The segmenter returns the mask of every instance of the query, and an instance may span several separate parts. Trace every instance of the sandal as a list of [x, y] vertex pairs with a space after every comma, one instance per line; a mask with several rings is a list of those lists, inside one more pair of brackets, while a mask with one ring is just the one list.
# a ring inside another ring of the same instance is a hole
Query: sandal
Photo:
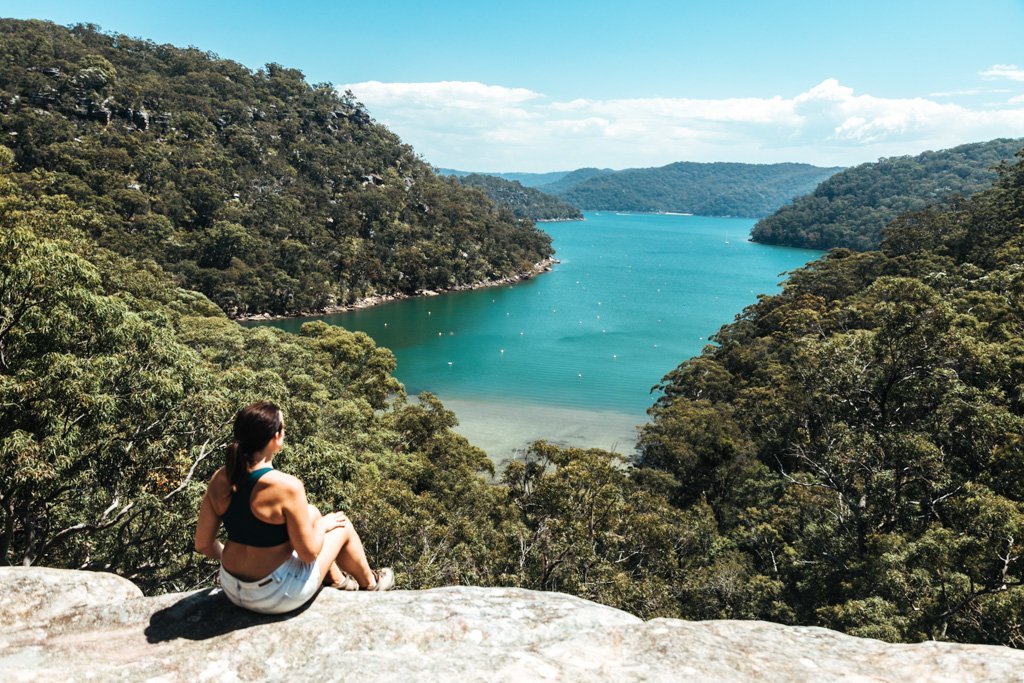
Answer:
[[376, 580], [375, 586], [371, 588], [367, 587], [360, 587], [360, 590], [375, 591], [379, 592], [389, 590], [393, 588], [395, 584], [394, 573], [390, 566], [376, 570], [371, 570]]
[[360, 589], [358, 582], [353, 576], [346, 572], [342, 571], [341, 574], [341, 580], [337, 582], [330, 581], [327, 585], [332, 588], [345, 591], [355, 591]]

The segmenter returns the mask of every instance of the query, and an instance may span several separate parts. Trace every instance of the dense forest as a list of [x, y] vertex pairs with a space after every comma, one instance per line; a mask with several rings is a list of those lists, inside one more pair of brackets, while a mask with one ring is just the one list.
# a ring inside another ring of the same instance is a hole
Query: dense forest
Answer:
[[480, 189], [497, 205], [508, 209], [518, 219], [533, 221], [568, 220], [582, 220], [583, 216], [579, 209], [553, 196], [532, 188], [525, 187], [516, 181], [489, 175], [477, 174], [469, 174], [458, 178], [459, 182], [465, 186]]
[[712, 216], [762, 217], [815, 188], [819, 183], [840, 171], [840, 167], [824, 168], [801, 164], [762, 164], [678, 162], [661, 167], [620, 170], [583, 168], [572, 171], [540, 174], [522, 173], [497, 173], [475, 174], [447, 169], [437, 171], [464, 178], [468, 176], [501, 178], [561, 199], [579, 209], [648, 212], [673, 212]]
[[[993, 187], [947, 205], [901, 215], [888, 224], [879, 250], [859, 253], [840, 248], [792, 274], [780, 295], [763, 297], [717, 333], [713, 344], [666, 376], [634, 460], [597, 450], [563, 449], [540, 442], [498, 474], [484, 453], [451, 430], [455, 417], [429, 394], [411, 402], [393, 375], [395, 358], [365, 335], [313, 321], [295, 335], [266, 327], [244, 329], [204, 294], [188, 287], [176, 260], [163, 266], [153, 252], [129, 253], [108, 236], [128, 228], [89, 183], [105, 148], [67, 140], [38, 148], [31, 126], [9, 131], [0, 148], [0, 449], [0, 562], [109, 570], [130, 578], [151, 593], [209, 586], [217, 568], [192, 550], [192, 530], [205, 482], [220, 463], [236, 409], [262, 397], [280, 403], [288, 417], [288, 444], [275, 464], [303, 479], [313, 503], [351, 516], [374, 564], [392, 564], [404, 589], [450, 584], [509, 585], [572, 593], [648, 617], [751, 618], [824, 626], [892, 641], [942, 639], [1024, 646], [1024, 269], [1024, 157], [1002, 168]], [[78, 125], [49, 105], [16, 111], [11, 120]], [[58, 154], [74, 171], [24, 163], [24, 156]], [[43, 49], [61, 52], [51, 25], [32, 23]], [[161, 142], [163, 159], [192, 148], [188, 139]], [[93, 134], [131, 139], [128, 130], [114, 126]], [[482, 199], [482, 193], [456, 188], [451, 196]], [[143, 57], [158, 47], [129, 41]]]
[[556, 182], [570, 173], [566, 171], [561, 171], [541, 173], [519, 172], [472, 172], [446, 168], [435, 168], [436, 172], [443, 175], [453, 175], [457, 177], [462, 177], [470, 175], [486, 175], [520, 183], [523, 187], [536, 188]]
[[566, 193], [574, 187], [591, 179], [616, 173], [614, 169], [600, 169], [592, 167], [587, 167], [574, 170], [563, 174], [550, 182], [535, 186], [540, 190], [557, 196]]
[[652, 409], [653, 424], [643, 432], [639, 467], [662, 471], [664, 479], [653, 479], [679, 510], [692, 514], [702, 510], [714, 517], [717, 535], [703, 569], [677, 583], [684, 615], [703, 618], [738, 616], [820, 625], [887, 640], [947, 639], [1024, 646], [1024, 570], [1021, 546], [1024, 529], [1024, 170], [1024, 156], [1003, 170], [995, 187], [951, 205], [902, 215], [887, 226], [880, 250], [861, 253], [839, 248], [791, 275], [782, 294], [763, 298], [722, 329], [701, 356], [686, 362], [663, 380], [664, 397]]
[[884, 227], [899, 214], [923, 209], [927, 206], [959, 196], [967, 196], [989, 186], [995, 178], [997, 165], [1012, 158], [1024, 145], [1024, 139], [999, 139], [988, 142], [963, 145], [950, 149], [925, 152], [919, 155], [886, 158], [847, 169], [826, 180], [811, 193], [800, 197], [757, 223], [750, 238], [757, 242], [818, 249], [842, 247], [858, 250], [877, 249], [881, 241]]
[[155, 262], [232, 314], [318, 310], [372, 295], [446, 289], [527, 271], [551, 253], [549, 238], [529, 223], [497, 209], [482, 195], [438, 175], [391, 132], [376, 123], [350, 93], [340, 94], [329, 84], [308, 84], [299, 71], [272, 64], [256, 71], [193, 48], [184, 49], [102, 32], [91, 26], [61, 27], [46, 22], [1, 20], [0, 29], [0, 139], [15, 152], [16, 180], [35, 196], [64, 194], [99, 217], [89, 236], [115, 252]]
[[[89, 239], [104, 217], [66, 196], [32, 194], [14, 169], [14, 153], [0, 147], [0, 417], [0, 558], [3, 562], [114, 570], [154, 593], [209, 585], [216, 568], [191, 550], [191, 535], [204, 482], [219, 464], [233, 411], [254, 398], [270, 398], [285, 407], [290, 438], [278, 466], [303, 478], [315, 505], [346, 511], [360, 529], [373, 562], [395, 565], [404, 589], [450, 584], [511, 585], [568, 592], [651, 617], [750, 618], [819, 625], [892, 641], [936, 639], [1022, 645], [1024, 616], [1020, 538], [1024, 538], [1024, 234], [1024, 160], [1005, 170], [996, 186], [948, 209], [904, 215], [890, 226], [881, 250], [859, 254], [839, 249], [793, 274], [781, 294], [763, 298], [718, 333], [715, 343], [668, 375], [633, 463], [606, 452], [536, 444], [524, 460], [510, 463], [495, 482], [488, 457], [452, 431], [454, 416], [429, 395], [412, 404], [392, 376], [395, 358], [364, 335], [315, 322], [294, 336], [268, 327], [243, 329], [201, 294], [180, 288], [156, 263], [122, 257]], [[35, 170], [37, 182], [53, 181], [50, 172]]]
[[584, 210], [605, 210], [651, 212], [675, 212], [711, 216], [759, 217], [768, 215], [796, 197], [808, 193], [821, 182], [841, 169], [791, 163], [779, 164], [708, 163], [678, 162], [663, 167], [604, 171], [596, 169], [581, 169], [565, 176], [553, 184], [540, 186], [539, 190], [555, 195]]

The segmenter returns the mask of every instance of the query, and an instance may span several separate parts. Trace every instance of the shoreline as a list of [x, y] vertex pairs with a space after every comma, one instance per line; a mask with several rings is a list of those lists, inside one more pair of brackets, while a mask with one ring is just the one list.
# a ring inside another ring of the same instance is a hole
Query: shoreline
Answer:
[[432, 290], [422, 290], [412, 294], [399, 293], [374, 295], [357, 300], [351, 304], [329, 306], [317, 311], [306, 311], [284, 315], [275, 315], [267, 313], [261, 313], [238, 316], [229, 313], [228, 317], [232, 320], [238, 322], [281, 320], [329, 315], [363, 309], [390, 302], [419, 297], [429, 297], [456, 292], [474, 290], [513, 284], [531, 279], [536, 276], [551, 271], [553, 266], [562, 263], [556, 257], [552, 256], [534, 264], [530, 270], [496, 279], [456, 285], [446, 289]]
[[459, 423], [452, 429], [466, 438], [474, 445], [482, 449], [499, 469], [508, 461], [522, 455], [534, 441], [543, 440], [563, 448], [598, 448], [617, 453], [631, 460], [635, 456], [639, 439], [639, 429], [650, 422], [650, 418], [623, 410], [604, 407], [590, 407], [537, 403], [513, 397], [494, 397], [452, 396], [442, 392], [437, 395], [447, 409], [455, 413]]

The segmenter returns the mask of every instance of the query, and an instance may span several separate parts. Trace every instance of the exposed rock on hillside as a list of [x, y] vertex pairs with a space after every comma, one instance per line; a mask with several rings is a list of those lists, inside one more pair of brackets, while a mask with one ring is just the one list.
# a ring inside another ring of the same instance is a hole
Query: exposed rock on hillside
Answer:
[[816, 680], [881, 681], [1024, 680], [1024, 653], [1006, 648], [933, 643], [895, 645], [847, 636], [824, 629], [738, 621], [696, 622], [662, 619], [645, 622], [629, 614], [566, 595], [514, 589], [458, 587], [376, 594], [325, 591], [306, 609], [287, 617], [256, 616], [231, 606], [217, 590], [146, 598], [131, 583], [111, 575], [48, 569], [4, 568], [0, 572], [0, 668], [7, 680], [284, 680], [608, 680], [795, 681]]

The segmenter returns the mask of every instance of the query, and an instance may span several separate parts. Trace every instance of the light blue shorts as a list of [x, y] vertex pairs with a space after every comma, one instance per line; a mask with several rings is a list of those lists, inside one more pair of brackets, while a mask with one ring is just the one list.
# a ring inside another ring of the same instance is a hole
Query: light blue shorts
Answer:
[[252, 611], [267, 614], [278, 614], [294, 610], [306, 603], [316, 594], [321, 585], [321, 576], [317, 559], [310, 563], [303, 563], [293, 550], [292, 556], [265, 578], [255, 581], [243, 581], [233, 576], [221, 566], [220, 571], [220, 585], [225, 594], [233, 604]]

